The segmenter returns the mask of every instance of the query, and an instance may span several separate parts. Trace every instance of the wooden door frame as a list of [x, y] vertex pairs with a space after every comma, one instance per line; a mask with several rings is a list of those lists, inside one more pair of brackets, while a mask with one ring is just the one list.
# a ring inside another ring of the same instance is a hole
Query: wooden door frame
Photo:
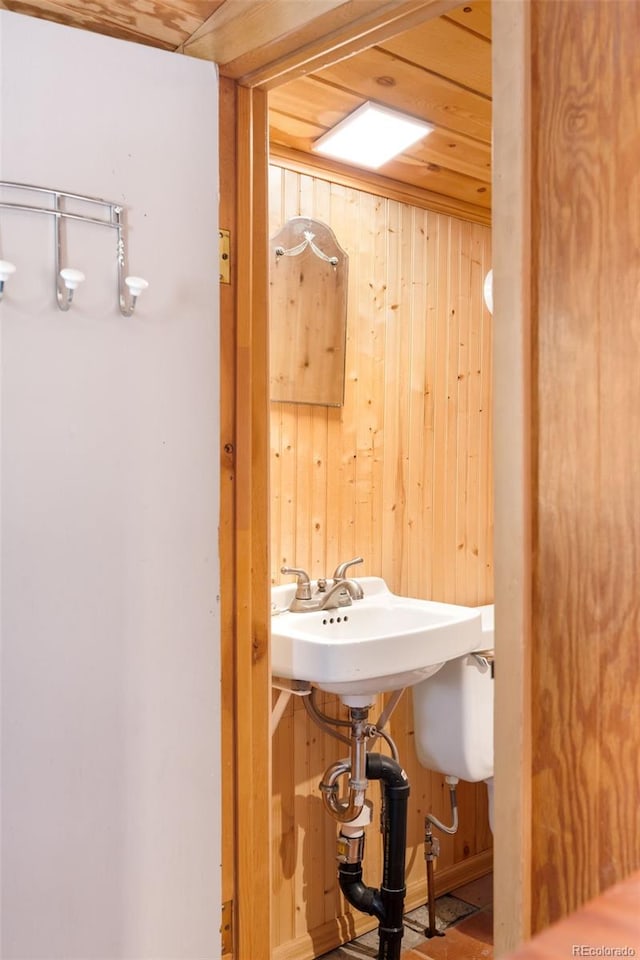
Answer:
[[[498, 829], [494, 838], [495, 904], [496, 915], [495, 948], [497, 957], [528, 936], [530, 920], [531, 808], [530, 770], [531, 544], [530, 504], [531, 496], [529, 391], [531, 359], [529, 345], [530, 238], [529, 11], [527, 0], [493, 4], [494, 155], [494, 271], [495, 281], [494, 346], [495, 538], [498, 671], [496, 681], [496, 823], [509, 823], [509, 834]], [[303, 48], [284, 65], [276, 64], [236, 87], [236, 241], [235, 486], [234, 602], [235, 636], [234, 686], [235, 800], [234, 845], [235, 960], [269, 960], [271, 952], [271, 809], [270, 664], [268, 343], [267, 90], [308, 69], [310, 52]], [[408, 3], [405, 18], [394, 13], [376, 25], [376, 42], [458, 6], [457, 0]], [[371, 33], [336, 44], [332, 37], [313, 49], [314, 69], [371, 46]]]
[[531, 338], [531, 111], [530, 0], [493, 3], [492, 19], [493, 59], [493, 242], [494, 295], [493, 360], [494, 560], [496, 619], [496, 657], [494, 750], [495, 754], [495, 824], [508, 826], [508, 832], [498, 827], [494, 836], [494, 951], [496, 957], [514, 949], [531, 934], [531, 663], [532, 507]]

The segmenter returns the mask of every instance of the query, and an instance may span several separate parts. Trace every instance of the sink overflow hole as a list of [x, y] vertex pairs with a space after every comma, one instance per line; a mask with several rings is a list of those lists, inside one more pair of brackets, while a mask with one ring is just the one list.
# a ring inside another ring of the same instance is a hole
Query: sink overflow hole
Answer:
[[341, 617], [327, 619], [327, 618], [323, 619], [322, 624], [327, 625], [336, 623], [347, 622], [349, 618], [346, 614], [345, 616]]

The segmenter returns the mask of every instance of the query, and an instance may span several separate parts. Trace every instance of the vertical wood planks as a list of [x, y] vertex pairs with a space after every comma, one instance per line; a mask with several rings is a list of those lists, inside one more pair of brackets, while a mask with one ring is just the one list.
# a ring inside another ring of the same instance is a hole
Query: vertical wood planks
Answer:
[[[393, 591], [471, 605], [492, 602], [492, 538], [490, 401], [491, 323], [482, 301], [482, 281], [489, 266], [490, 229], [273, 166], [270, 172], [270, 232], [276, 232], [285, 216], [312, 216], [329, 224], [349, 256], [349, 283], [345, 405], [341, 408], [271, 403], [271, 487], [272, 583], [284, 580], [278, 569], [283, 562], [304, 566], [314, 577], [331, 575], [337, 563], [361, 554], [366, 562], [355, 573], [384, 576]], [[274, 825], [284, 831], [280, 846], [274, 837], [274, 914], [274, 956], [308, 958], [320, 943], [326, 951], [355, 929], [351, 913], [337, 890], [334, 859], [336, 827], [322, 807], [317, 785], [327, 764], [346, 753], [346, 747], [312, 726], [300, 703], [295, 702], [289, 723], [274, 735]], [[420, 890], [424, 881], [423, 818], [428, 809], [449, 821], [449, 795], [440, 775], [421, 769], [415, 756], [411, 694], [406, 693], [391, 720], [391, 730], [412, 783], [407, 859], [409, 884]], [[455, 868], [490, 846], [484, 784], [461, 787], [462, 833], [457, 841], [445, 837], [437, 869]], [[367, 839], [366, 876], [373, 885], [379, 884], [381, 850], [374, 822]], [[339, 709], [335, 698], [327, 697], [323, 709], [329, 712]]]

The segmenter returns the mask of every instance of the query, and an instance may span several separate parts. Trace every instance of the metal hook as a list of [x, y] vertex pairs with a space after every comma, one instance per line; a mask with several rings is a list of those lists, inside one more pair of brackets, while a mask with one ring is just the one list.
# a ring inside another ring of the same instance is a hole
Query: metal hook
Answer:
[[148, 281], [140, 277], [132, 276], [124, 276], [126, 265], [126, 249], [124, 237], [125, 217], [123, 208], [116, 205], [113, 209], [113, 216], [117, 231], [117, 256], [118, 278], [118, 297], [120, 311], [123, 317], [130, 317], [134, 312], [138, 297], [149, 285]]

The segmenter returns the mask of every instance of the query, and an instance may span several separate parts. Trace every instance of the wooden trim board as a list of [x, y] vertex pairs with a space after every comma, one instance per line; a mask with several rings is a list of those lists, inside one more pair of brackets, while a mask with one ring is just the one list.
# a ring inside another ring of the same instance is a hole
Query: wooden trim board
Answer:
[[494, 838], [495, 862], [494, 878], [495, 956], [513, 949], [530, 934], [531, 902], [531, 574], [531, 427], [530, 404], [531, 363], [530, 340], [530, 180], [530, 14], [527, 0], [493, 4], [494, 171], [493, 248], [494, 278], [494, 495], [496, 504], [494, 534], [496, 626], [495, 734], [495, 822], [508, 825], [508, 832], [498, 829]]
[[365, 191], [371, 194], [462, 219], [486, 225], [491, 224], [491, 211], [486, 208], [418, 187], [412, 186], [374, 173], [361, 170], [356, 172], [346, 165], [323, 158], [315, 158], [300, 151], [282, 146], [272, 145], [270, 149], [270, 163], [295, 171], [322, 178], [333, 183]]
[[268, 360], [267, 337], [268, 311], [267, 254], [267, 115], [266, 94], [237, 86], [237, 240], [238, 262], [243, 268], [237, 270], [236, 431], [236, 542], [235, 565], [236, 661], [235, 714], [237, 809], [236, 832], [236, 937], [234, 954], [240, 960], [270, 960], [270, 906], [271, 871], [270, 856], [271, 678], [269, 640], [270, 601], [268, 523]]
[[[492, 870], [493, 862], [491, 851], [486, 851], [471, 857], [461, 863], [436, 871], [435, 876], [435, 896], [439, 897], [454, 890], [458, 887], [487, 875]], [[326, 924], [326, 929], [315, 930], [312, 936], [308, 934], [273, 950], [272, 960], [306, 960], [335, 948], [335, 923]], [[405, 913], [425, 904], [426, 896], [426, 878], [424, 883], [416, 882], [408, 884], [405, 902]], [[378, 921], [363, 914], [355, 914], [353, 922], [347, 934], [349, 940], [362, 936], [366, 932], [377, 929]]]

